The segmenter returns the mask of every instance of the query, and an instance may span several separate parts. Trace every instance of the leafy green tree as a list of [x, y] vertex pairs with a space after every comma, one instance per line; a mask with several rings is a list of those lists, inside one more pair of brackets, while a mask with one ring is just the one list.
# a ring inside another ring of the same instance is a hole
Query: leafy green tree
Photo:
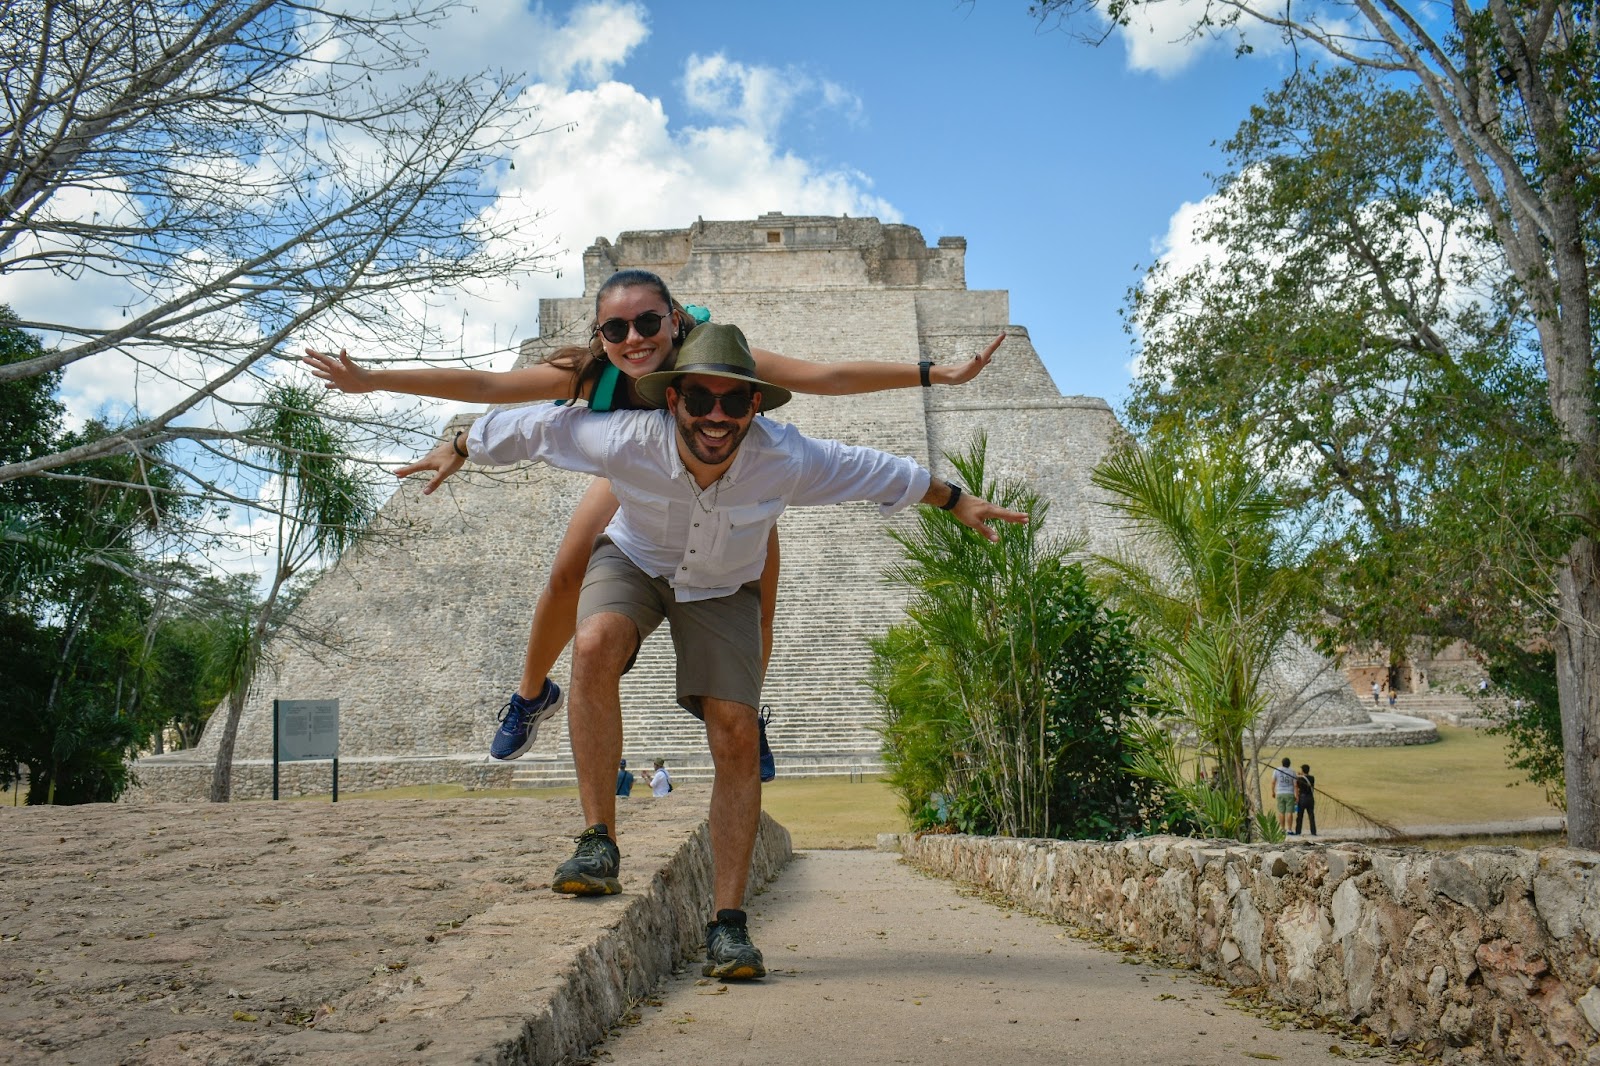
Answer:
[[1155, 803], [1151, 790], [1126, 774], [1121, 728], [1132, 707], [1140, 663], [1123, 620], [1105, 610], [1089, 589], [1081, 567], [1067, 560], [1077, 544], [1047, 538], [1040, 532], [1047, 505], [1021, 486], [984, 484], [984, 447], [981, 441], [968, 455], [951, 460], [968, 484], [981, 485], [984, 496], [1031, 514], [1032, 523], [1002, 530], [998, 544], [979, 543], [944, 514], [920, 512], [912, 532], [894, 535], [906, 550], [906, 561], [891, 570], [890, 578], [912, 590], [906, 621], [875, 642], [871, 682], [886, 710], [884, 733], [892, 781], [919, 823], [952, 820], [965, 830], [1020, 836], [1116, 837], [1143, 826]]
[[1510, 645], [1489, 658], [1488, 675], [1496, 691], [1509, 702], [1504, 709], [1496, 711], [1497, 722], [1489, 732], [1507, 737], [1509, 764], [1524, 773], [1529, 782], [1541, 788], [1552, 805], [1563, 810], [1566, 802], [1563, 746], [1558, 692], [1555, 685], [1554, 652], [1548, 649], [1532, 650]]
[[1329, 646], [1383, 646], [1398, 664], [1412, 647], [1462, 638], [1483, 651], [1544, 640], [1554, 628], [1554, 569], [1574, 530], [1561, 511], [1563, 446], [1539, 396], [1545, 385], [1528, 315], [1422, 96], [1346, 67], [1323, 77], [1297, 76], [1266, 99], [1225, 146], [1231, 164], [1200, 235], [1213, 251], [1206, 262], [1183, 271], [1157, 265], [1130, 298], [1130, 324], [1140, 340], [1142, 368], [1129, 409], [1131, 422], [1146, 434], [1208, 434], [1253, 425], [1247, 445], [1267, 466], [1294, 475], [1292, 500], [1303, 518], [1316, 521], [1319, 545], [1309, 560], [1323, 589], [1324, 639]]
[[252, 575], [237, 574], [223, 580], [203, 575], [192, 581], [193, 589], [175, 601], [155, 629], [146, 660], [147, 677], [142, 716], [154, 725], [154, 751], [162, 752], [166, 733], [170, 733], [177, 751], [196, 746], [208, 719], [230, 688], [231, 636], [240, 618], [249, 616], [256, 602]]
[[[1243, 436], [1186, 443], [1166, 439], [1146, 447], [1130, 440], [1107, 457], [1092, 474], [1094, 484], [1108, 493], [1130, 530], [1124, 550], [1099, 560], [1112, 602], [1129, 614], [1152, 659], [1143, 697], [1148, 716], [1135, 734], [1140, 750], [1134, 769], [1172, 791], [1206, 830], [1249, 838], [1250, 814], [1261, 810], [1253, 768], [1270, 737], [1275, 665], [1293, 647], [1297, 627], [1306, 620], [1312, 607], [1311, 588], [1296, 565], [1299, 545], [1282, 527], [1287, 504], [1243, 446]], [[1275, 821], [1260, 819], [1263, 832], [1277, 829]], [[1208, 766], [1221, 768], [1215, 781], [1204, 772]]]
[[[1192, 6], [1194, 36], [1228, 33], [1249, 22], [1274, 28], [1294, 43], [1312, 45], [1353, 66], [1415, 80], [1527, 307], [1544, 372], [1543, 407], [1561, 442], [1559, 502], [1554, 511], [1567, 526], [1553, 570], [1555, 626], [1552, 634], [1563, 730], [1569, 840], [1577, 846], [1600, 849], [1600, 405], [1600, 348], [1596, 344], [1596, 263], [1600, 263], [1600, 84], [1600, 44], [1593, 5], [1509, 0], [1435, 7], [1398, 0], [1352, 3], [1317, 6], [1291, 9], [1254, 0], [1206, 0]], [[1106, 7], [1092, 0], [1031, 0], [1030, 9], [1044, 19], [1090, 22], [1088, 37], [1105, 40], [1103, 16], [1128, 26], [1152, 0], [1120, 0]]]

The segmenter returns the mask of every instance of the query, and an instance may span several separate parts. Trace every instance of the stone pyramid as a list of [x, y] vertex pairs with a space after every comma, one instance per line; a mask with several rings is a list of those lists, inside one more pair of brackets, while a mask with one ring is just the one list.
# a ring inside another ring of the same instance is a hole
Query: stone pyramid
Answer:
[[[1003, 328], [1009, 335], [991, 367], [975, 381], [959, 388], [908, 389], [842, 398], [799, 395], [774, 415], [807, 431], [912, 457], [941, 474], [979, 431], [987, 434], [990, 476], [1025, 479], [1050, 499], [1053, 532], [1084, 531], [1097, 551], [1111, 548], [1116, 522], [1088, 478], [1121, 430], [1103, 399], [1061, 395], [1020, 325], [1010, 322], [1007, 292], [966, 288], [963, 237], [943, 237], [930, 247], [916, 228], [867, 218], [789, 216], [773, 212], [752, 221], [697, 222], [685, 229], [624, 232], [614, 244], [601, 237], [585, 254], [582, 296], [540, 301], [541, 336], [525, 344], [521, 359], [528, 362], [585, 335], [598, 286], [617, 269], [639, 267], [661, 274], [680, 301], [706, 305], [716, 321], [740, 324], [755, 346], [824, 362], [864, 359], [944, 363], [967, 359]], [[341, 699], [340, 787], [350, 789], [442, 781], [501, 786], [512, 779], [571, 780], [565, 727], [546, 728], [534, 750], [515, 764], [491, 763], [485, 754], [499, 711], [518, 678], [533, 603], [586, 478], [537, 466], [460, 474], [432, 497], [421, 497], [419, 479], [404, 485], [386, 505], [384, 518], [405, 534], [368, 538], [330, 568], [298, 607], [306, 624], [335, 630], [343, 643], [337, 651], [275, 646], [276, 670], [262, 677], [248, 703], [236, 746], [235, 794], [270, 795], [272, 699]], [[782, 568], [773, 657], [763, 698], [778, 714], [772, 737], [783, 774], [869, 771], [879, 765], [876, 706], [864, 684], [869, 640], [902, 618], [903, 595], [880, 577], [899, 553], [872, 504], [790, 510], [780, 522]], [[663, 630], [648, 641], [624, 685], [625, 753], [633, 766], [661, 756], [685, 778], [708, 766], [703, 728], [673, 702], [671, 646]], [[141, 760], [139, 773], [149, 796], [203, 795], [219, 737], [210, 728], [195, 751]], [[302, 762], [284, 767], [284, 789], [327, 791], [328, 765]], [[1331, 721], [1367, 719], [1340, 679], [1318, 717]], [[566, 680], [565, 656], [555, 677]]]

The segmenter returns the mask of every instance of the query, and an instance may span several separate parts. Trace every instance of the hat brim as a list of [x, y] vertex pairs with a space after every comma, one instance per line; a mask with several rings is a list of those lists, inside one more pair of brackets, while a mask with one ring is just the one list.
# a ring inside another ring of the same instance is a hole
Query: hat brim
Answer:
[[666, 407], [666, 388], [679, 377], [689, 375], [718, 377], [749, 384], [762, 395], [761, 412], [768, 412], [790, 401], [792, 393], [788, 390], [743, 373], [715, 369], [704, 365], [691, 365], [677, 369], [654, 372], [636, 380], [635, 388], [642, 399], [656, 407]]

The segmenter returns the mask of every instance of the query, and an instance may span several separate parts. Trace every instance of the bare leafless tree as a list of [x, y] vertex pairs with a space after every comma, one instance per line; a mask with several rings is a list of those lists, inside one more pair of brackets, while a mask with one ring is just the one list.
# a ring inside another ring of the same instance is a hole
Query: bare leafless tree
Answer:
[[516, 102], [517, 79], [496, 73], [452, 81], [429, 75], [405, 82], [421, 58], [417, 35], [465, 8], [451, 0], [352, 0], [334, 5], [278, 0], [20, 0], [0, 6], [0, 62], [5, 72], [0, 126], [0, 280], [41, 272], [120, 291], [120, 319], [91, 303], [68, 314], [15, 305], [18, 326], [46, 338], [44, 354], [0, 367], [0, 383], [80, 365], [133, 371], [159, 388], [159, 410], [137, 411], [113, 432], [66, 449], [0, 465], [0, 481], [37, 475], [94, 457], [182, 438], [203, 445], [235, 439], [271, 359], [308, 334], [357, 337], [409, 351], [438, 342], [427, 315], [430, 295], [544, 266], [548, 251], [522, 232], [529, 214], [491, 210], [492, 187], [484, 179], [520, 140], [540, 132], [535, 116]]

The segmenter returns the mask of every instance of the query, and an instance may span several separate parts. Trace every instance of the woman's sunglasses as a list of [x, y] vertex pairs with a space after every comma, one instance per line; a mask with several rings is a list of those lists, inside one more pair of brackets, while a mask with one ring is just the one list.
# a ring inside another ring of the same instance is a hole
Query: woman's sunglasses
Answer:
[[630, 326], [643, 338], [650, 338], [656, 336], [660, 330], [662, 322], [670, 316], [655, 312], [644, 312], [630, 320], [619, 318], [609, 319], [599, 325], [597, 330], [606, 341], [613, 343], [623, 343], [629, 335]]
[[683, 390], [682, 396], [685, 409], [691, 417], [705, 417], [720, 403], [723, 412], [728, 418], [741, 419], [749, 413], [753, 402], [751, 393], [746, 391], [716, 394], [701, 388]]

